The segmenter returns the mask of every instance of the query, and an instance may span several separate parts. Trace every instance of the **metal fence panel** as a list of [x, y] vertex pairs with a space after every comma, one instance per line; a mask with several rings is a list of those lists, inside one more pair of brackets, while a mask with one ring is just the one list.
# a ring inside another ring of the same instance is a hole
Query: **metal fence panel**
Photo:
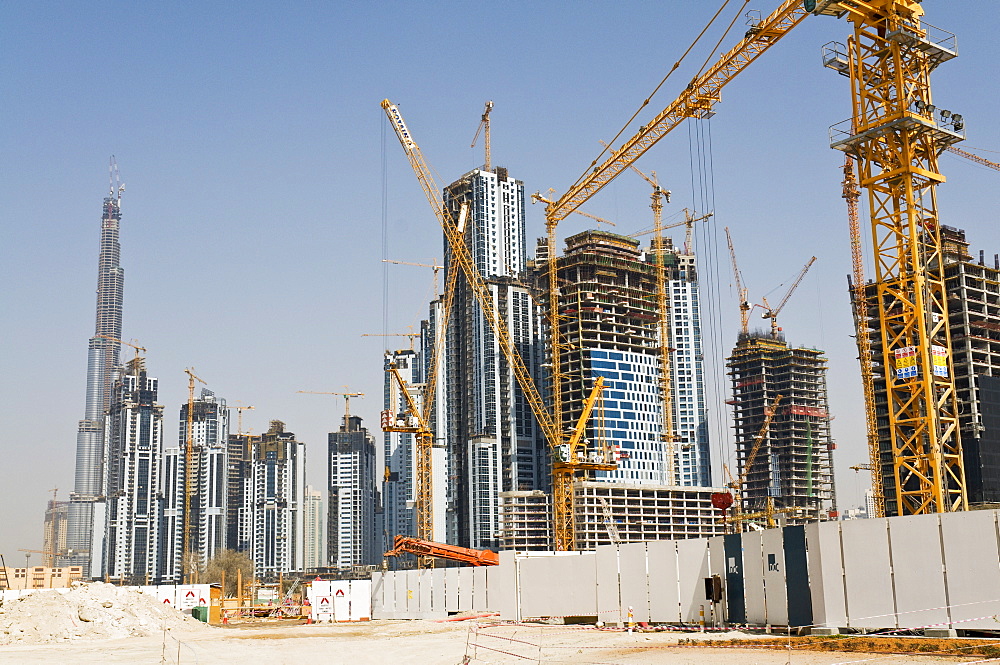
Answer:
[[[672, 540], [647, 542], [648, 593], [650, 622], [676, 623], [681, 621], [680, 606], [677, 544]], [[696, 541], [679, 541], [683, 542], [698, 542]]]
[[766, 615], [766, 623], [772, 625], [788, 625], [788, 605], [783, 533], [782, 529], [769, 529], [761, 532], [763, 575]]
[[884, 628], [896, 627], [887, 524], [886, 518], [878, 519], [862, 519], [845, 521], [840, 524], [848, 615], [849, 627]]
[[944, 552], [947, 588], [951, 606], [951, 619], [955, 628], [964, 629], [985, 629], [1000, 630], [1000, 622], [993, 617], [1000, 615], [1000, 552], [998, 546], [997, 511], [972, 511], [970, 512], [940, 514], [940, 521]]
[[596, 616], [598, 609], [596, 605], [596, 554], [591, 552], [578, 554], [563, 554], [551, 556], [526, 558], [519, 561], [518, 565], [521, 617]]
[[765, 599], [764, 576], [764, 566], [762, 554], [762, 548], [763, 532], [750, 532], [741, 534], [743, 561], [743, 573], [746, 620], [748, 624], [763, 625], [767, 623], [767, 613]]
[[647, 568], [647, 545], [652, 543], [639, 542], [620, 545], [619, 551], [619, 576], [621, 603], [624, 608], [632, 608], [633, 620], [639, 622], [646, 622], [650, 621], [649, 600], [649, 590]]
[[840, 536], [840, 522], [810, 523], [805, 528], [809, 586], [811, 595], [812, 623], [817, 626], [836, 627], [847, 626], [847, 613]]
[[889, 521], [889, 533], [898, 627], [922, 627], [948, 621], [947, 602], [944, 580], [939, 524], [937, 514], [897, 517]]

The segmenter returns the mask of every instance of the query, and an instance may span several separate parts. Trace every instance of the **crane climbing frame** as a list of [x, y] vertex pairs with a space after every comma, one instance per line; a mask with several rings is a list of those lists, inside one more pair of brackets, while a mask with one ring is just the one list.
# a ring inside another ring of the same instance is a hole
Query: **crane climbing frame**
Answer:
[[832, 145], [856, 159], [860, 185], [867, 191], [875, 259], [876, 298], [879, 315], [892, 452], [896, 513], [919, 514], [967, 509], [967, 495], [952, 364], [942, 246], [935, 188], [946, 180], [938, 169], [938, 155], [961, 138], [962, 123], [949, 112], [936, 112], [931, 96], [930, 73], [936, 66], [958, 54], [948, 45], [931, 38], [930, 27], [922, 23], [923, 9], [916, 0], [883, 0], [870, 2], [817, 3], [814, 12], [848, 17], [855, 29], [846, 46], [853, 112], [846, 135], [832, 134]]

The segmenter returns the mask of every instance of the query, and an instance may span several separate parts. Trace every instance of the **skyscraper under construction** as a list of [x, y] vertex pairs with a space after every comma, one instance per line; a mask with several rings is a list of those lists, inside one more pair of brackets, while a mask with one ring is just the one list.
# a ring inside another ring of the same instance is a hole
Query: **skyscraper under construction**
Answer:
[[[959, 423], [969, 503], [979, 507], [994, 507], [1000, 503], [1000, 255], [996, 255], [988, 266], [984, 251], [979, 252], [978, 262], [970, 253], [965, 230], [943, 225], [940, 230], [944, 259], [945, 286], [948, 297], [949, 328], [951, 340], [951, 363], [959, 407]], [[867, 334], [871, 345], [874, 395], [885, 516], [903, 515], [896, 490], [895, 458], [889, 435], [889, 405], [886, 398], [885, 369], [882, 362], [883, 339], [879, 333], [882, 327], [877, 304], [877, 283], [868, 281], [863, 288], [867, 309]], [[897, 365], [888, 369], [898, 382], [915, 376], [919, 369], [901, 357]], [[850, 291], [855, 307], [858, 293], [852, 283]]]
[[[832, 457], [834, 444], [830, 433], [826, 383], [827, 358], [821, 350], [790, 346], [778, 328], [770, 332], [757, 331], [741, 332], [736, 346], [727, 362], [732, 382], [734, 421], [739, 472], [746, 473], [746, 482], [741, 490], [745, 510], [766, 510], [769, 498], [775, 509], [799, 509], [789, 513], [789, 522], [826, 519], [835, 508]], [[773, 407], [775, 411], [754, 458], [748, 460], [768, 415]], [[779, 394], [782, 398], [774, 408], [774, 400]]]
[[96, 547], [100, 550], [100, 541], [103, 536], [103, 524], [94, 526], [94, 507], [102, 497], [105, 415], [110, 404], [113, 369], [118, 365], [122, 324], [124, 272], [120, 265], [119, 229], [121, 217], [121, 195], [124, 187], [118, 178], [117, 168], [112, 157], [110, 190], [103, 203], [98, 271], [96, 327], [88, 345], [87, 378], [85, 413], [78, 426], [74, 488], [70, 496], [66, 545], [68, 554], [60, 558], [59, 566], [83, 566], [83, 577], [90, 576], [90, 556], [95, 546], [94, 533], [98, 536]]
[[[669, 239], [663, 240], [663, 267], [667, 297], [666, 321], [672, 341], [670, 375], [672, 379], [670, 404], [674, 438], [674, 465], [669, 463], [668, 446], [661, 435], [664, 428], [660, 344], [656, 325], [659, 317], [655, 295], [658, 268], [654, 253], [641, 250], [637, 239], [592, 229], [567, 238], [565, 255], [556, 259], [560, 291], [560, 332], [564, 345], [563, 428], [572, 428], [582, 411], [584, 400], [597, 376], [604, 376], [607, 388], [604, 397], [604, 435], [616, 449], [618, 470], [596, 472], [596, 480], [634, 485], [668, 485], [707, 486], [710, 482], [710, 463], [707, 433], [697, 281], [694, 255], [674, 247]], [[589, 427], [588, 438], [597, 441], [597, 428]], [[539, 262], [543, 281], [547, 280], [545, 262]], [[539, 239], [539, 256], [544, 256], [544, 239]]]

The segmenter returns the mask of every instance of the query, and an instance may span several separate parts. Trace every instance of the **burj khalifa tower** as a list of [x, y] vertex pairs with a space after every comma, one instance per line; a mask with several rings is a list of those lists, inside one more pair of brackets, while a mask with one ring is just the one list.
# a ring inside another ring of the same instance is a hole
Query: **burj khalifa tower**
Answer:
[[81, 565], [85, 579], [99, 572], [104, 532], [103, 489], [105, 443], [105, 416], [110, 402], [113, 374], [119, 362], [122, 320], [124, 272], [120, 265], [119, 229], [121, 217], [121, 197], [125, 187], [120, 181], [116, 164], [112, 156], [109, 194], [103, 201], [98, 274], [95, 334], [89, 339], [85, 414], [78, 427], [74, 489], [70, 496], [66, 547], [67, 553], [59, 558], [59, 566]]

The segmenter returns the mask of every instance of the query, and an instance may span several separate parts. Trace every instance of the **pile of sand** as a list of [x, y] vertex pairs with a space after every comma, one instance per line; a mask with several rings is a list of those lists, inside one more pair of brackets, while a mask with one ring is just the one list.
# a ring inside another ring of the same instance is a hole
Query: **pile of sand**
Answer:
[[13, 601], [6, 601], [0, 608], [0, 645], [46, 643], [77, 639], [110, 639], [134, 636], [146, 636], [173, 629], [200, 630], [212, 630], [204, 624], [170, 607], [161, 605], [154, 596], [104, 583], [81, 583], [63, 594], [52, 590], [39, 590]]

